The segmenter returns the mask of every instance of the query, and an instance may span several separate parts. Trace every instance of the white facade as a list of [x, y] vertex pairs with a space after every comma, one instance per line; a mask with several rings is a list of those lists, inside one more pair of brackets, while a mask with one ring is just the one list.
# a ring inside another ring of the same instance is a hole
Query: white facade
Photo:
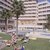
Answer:
[[20, 15], [19, 22], [18, 20], [19, 24], [18, 27], [20, 28], [18, 29], [24, 31], [29, 30], [33, 30], [37, 25], [37, 7], [36, 0], [23, 0], [25, 8], [24, 7], [25, 13], [24, 15]]
[[[25, 8], [24, 9], [25, 10], [25, 14], [24, 15], [20, 15], [20, 17], [18, 23], [19, 30], [22, 30], [23, 31], [23, 30], [25, 31], [25, 30], [33, 30], [34, 28], [44, 28], [44, 24], [46, 24], [47, 23], [47, 20], [46, 19], [47, 19], [47, 15], [50, 14], [50, 3], [47, 0], [40, 2], [37, 3], [36, 0], [23, 0]], [[8, 10], [11, 10], [12, 9], [12, 5], [11, 5], [12, 3], [11, 0], [0, 0], [0, 11], [2, 11], [2, 8], [8, 9]], [[4, 20], [3, 23], [0, 21], [0, 27], [2, 25], [3, 28], [3, 25], [6, 25], [4, 24]], [[16, 21], [15, 21], [15, 24], [13, 25], [14, 26], [14, 25], [17, 26], [15, 25], [16, 24]], [[12, 19], [13, 22], [12, 23], [14, 22]], [[38, 1], [38, 0], [37, 0]], [[3, 19], [2, 19], [3, 20]], [[2, 24], [1, 23], [2, 23]], [[11, 25], [11, 24], [10, 25]]]
[[[10, 4], [12, 4], [11, 0], [0, 0], [0, 13], [4, 7], [5, 9], [10, 10], [12, 9], [12, 5]], [[0, 18], [0, 29], [4, 30], [3, 29], [5, 30], [5, 20]], [[13, 25], [14, 21], [12, 19], [8, 19], [8, 27], [9, 29], [14, 27], [14, 23]], [[0, 14], [1, 16], [1, 12]]]
[[11, 10], [12, 6], [11, 3], [13, 3], [9, 0], [0, 0], [0, 12], [2, 8], [4, 8], [10, 10]]
[[44, 28], [44, 24], [48, 23], [47, 22], [47, 15], [50, 14], [50, 2], [49, 4], [48, 0], [44, 0], [46, 1], [38, 2], [38, 7], [37, 5], [38, 9], [38, 26], [42, 26], [42, 28]]
[[41, 2], [38, 2], [37, 4], [36, 0], [26, 0], [24, 1], [25, 9], [24, 7], [25, 11], [25, 14], [20, 16], [19, 21], [19, 26], [18, 24], [19, 30], [25, 30], [37, 28], [37, 29], [40, 28], [38, 29], [43, 29], [44, 28], [44, 24], [48, 23], [47, 22], [47, 15], [50, 14], [50, 2], [47, 1], [49, 0], [45, 0]]

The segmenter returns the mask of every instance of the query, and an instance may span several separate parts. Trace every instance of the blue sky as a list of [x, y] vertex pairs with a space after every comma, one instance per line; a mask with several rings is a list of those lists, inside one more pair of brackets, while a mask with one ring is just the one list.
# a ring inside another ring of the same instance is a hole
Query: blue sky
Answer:
[[38, 0], [38, 2], [41, 2], [46, 0]]
[[49, 1], [50, 3], [50, 0], [48, 0]]
[[[38, 2], [47, 1], [45, 0], [38, 0]], [[50, 0], [48, 0], [49, 1], [50, 3]]]

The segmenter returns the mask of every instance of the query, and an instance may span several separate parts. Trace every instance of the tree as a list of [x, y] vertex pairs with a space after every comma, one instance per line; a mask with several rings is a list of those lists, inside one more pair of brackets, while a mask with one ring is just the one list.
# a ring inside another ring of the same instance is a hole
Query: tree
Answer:
[[50, 14], [48, 14], [47, 17], [47, 23], [45, 24], [45, 28], [50, 29]]
[[18, 19], [21, 14], [24, 14], [25, 10], [24, 12], [24, 6], [23, 1], [19, 0], [18, 2], [18, 0], [14, 0], [12, 5], [13, 7], [13, 11], [12, 11], [15, 16], [17, 21], [15, 22], [17, 23], [16, 26], [16, 33], [18, 33]]
[[8, 22], [8, 18], [12, 17], [11, 16], [11, 11], [3, 8], [2, 12], [1, 13], [1, 18], [5, 19], [5, 30], [7, 31], [5, 31], [7, 34]]

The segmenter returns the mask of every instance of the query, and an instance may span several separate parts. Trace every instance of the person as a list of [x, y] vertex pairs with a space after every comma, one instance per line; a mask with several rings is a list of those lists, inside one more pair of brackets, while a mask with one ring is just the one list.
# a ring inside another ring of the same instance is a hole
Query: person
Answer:
[[22, 45], [21, 50], [25, 50], [25, 47], [23, 46]]
[[15, 46], [14, 45], [14, 50], [18, 50], [19, 49]]

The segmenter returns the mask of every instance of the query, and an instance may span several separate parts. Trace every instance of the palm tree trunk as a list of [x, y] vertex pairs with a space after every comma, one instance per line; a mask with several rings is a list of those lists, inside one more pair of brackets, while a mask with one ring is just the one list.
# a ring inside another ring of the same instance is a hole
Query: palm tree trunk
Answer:
[[8, 20], [9, 19], [5, 18], [5, 33], [7, 33], [8, 25]]
[[18, 35], [18, 19], [17, 17], [16, 24], [16, 35]]

